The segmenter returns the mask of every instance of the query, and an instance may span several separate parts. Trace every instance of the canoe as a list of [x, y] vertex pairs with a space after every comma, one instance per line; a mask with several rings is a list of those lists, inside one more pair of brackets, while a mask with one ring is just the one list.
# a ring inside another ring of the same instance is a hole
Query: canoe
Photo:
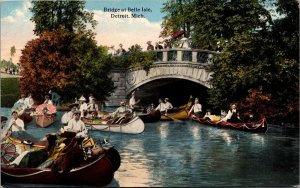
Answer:
[[191, 109], [192, 103], [190, 99], [187, 104], [183, 105], [176, 109], [176, 108], [170, 110], [169, 109], [167, 114], [161, 114], [161, 120], [185, 120], [189, 118], [188, 114], [190, 107]]
[[47, 127], [54, 123], [56, 119], [56, 115], [54, 114], [49, 115], [45, 114], [36, 114], [38, 115], [33, 115], [35, 116], [35, 120], [37, 125], [43, 128]]
[[145, 123], [150, 123], [159, 121], [161, 117], [161, 114], [159, 110], [154, 110], [150, 111], [151, 112], [144, 114], [146, 113], [138, 114], [138, 115], [142, 120]]
[[115, 148], [111, 147], [107, 147], [101, 152], [97, 154], [86, 159], [80, 166], [73, 168], [67, 173], [55, 172], [50, 168], [46, 167], [26, 168], [20, 168], [12, 166], [4, 165], [1, 166], [1, 177], [2, 185], [5, 185], [5, 183], [24, 183], [35, 184], [76, 185], [100, 186], [104, 186], [110, 183], [114, 176], [114, 172], [119, 168], [121, 160], [118, 152]]
[[207, 119], [199, 118], [193, 115], [192, 114], [190, 118], [194, 121], [207, 125], [220, 128], [226, 128], [239, 130], [243, 131], [260, 133], [264, 133], [267, 131], [268, 127], [267, 123], [266, 118], [262, 118], [261, 120], [255, 122], [243, 123], [239, 123], [221, 122], [217, 123], [214, 121], [209, 120]]
[[96, 130], [110, 132], [126, 133], [131, 134], [138, 134], [143, 132], [145, 128], [144, 122], [143, 122], [139, 116], [134, 116], [129, 119], [130, 120], [121, 121], [118, 123], [111, 123], [111, 120], [92, 119], [83, 119], [83, 121], [88, 129], [92, 130]]
[[56, 119], [56, 113], [57, 111], [56, 106], [48, 104], [42, 104], [38, 106], [37, 105], [35, 113], [33, 115], [35, 116], [35, 120], [37, 125], [43, 128], [47, 127], [54, 123]]

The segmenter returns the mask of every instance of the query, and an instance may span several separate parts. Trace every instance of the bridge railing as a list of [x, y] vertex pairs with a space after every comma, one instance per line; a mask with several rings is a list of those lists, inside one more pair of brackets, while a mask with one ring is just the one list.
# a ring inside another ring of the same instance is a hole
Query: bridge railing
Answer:
[[175, 48], [169, 48], [171, 49], [165, 49], [155, 50], [156, 54], [156, 62], [160, 63], [165, 62], [189, 62], [207, 64], [211, 64], [213, 56], [220, 54], [221, 53], [213, 51], [196, 49]]

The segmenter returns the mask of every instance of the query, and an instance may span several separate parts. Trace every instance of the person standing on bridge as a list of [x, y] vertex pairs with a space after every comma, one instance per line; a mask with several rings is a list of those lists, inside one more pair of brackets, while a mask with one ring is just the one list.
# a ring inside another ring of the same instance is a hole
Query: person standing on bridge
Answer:
[[148, 52], [150, 50], [154, 50], [154, 47], [151, 43], [151, 41], [148, 41], [147, 44], [148, 45], [147, 48]]

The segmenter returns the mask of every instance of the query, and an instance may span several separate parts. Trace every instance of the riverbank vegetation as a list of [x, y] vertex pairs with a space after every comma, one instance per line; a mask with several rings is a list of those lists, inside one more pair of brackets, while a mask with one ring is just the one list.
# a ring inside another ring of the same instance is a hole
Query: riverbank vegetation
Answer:
[[18, 100], [20, 96], [19, 89], [19, 78], [15, 78], [15, 77], [13, 78], [1, 78], [1, 107], [10, 107]]

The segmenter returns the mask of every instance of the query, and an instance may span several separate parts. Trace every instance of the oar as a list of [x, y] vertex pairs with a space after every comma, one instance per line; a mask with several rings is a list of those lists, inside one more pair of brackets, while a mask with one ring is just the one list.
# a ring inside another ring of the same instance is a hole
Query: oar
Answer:
[[183, 122], [183, 121], [169, 116], [164, 114], [161, 114], [164, 116], [170, 119], [171, 119], [176, 122]]

